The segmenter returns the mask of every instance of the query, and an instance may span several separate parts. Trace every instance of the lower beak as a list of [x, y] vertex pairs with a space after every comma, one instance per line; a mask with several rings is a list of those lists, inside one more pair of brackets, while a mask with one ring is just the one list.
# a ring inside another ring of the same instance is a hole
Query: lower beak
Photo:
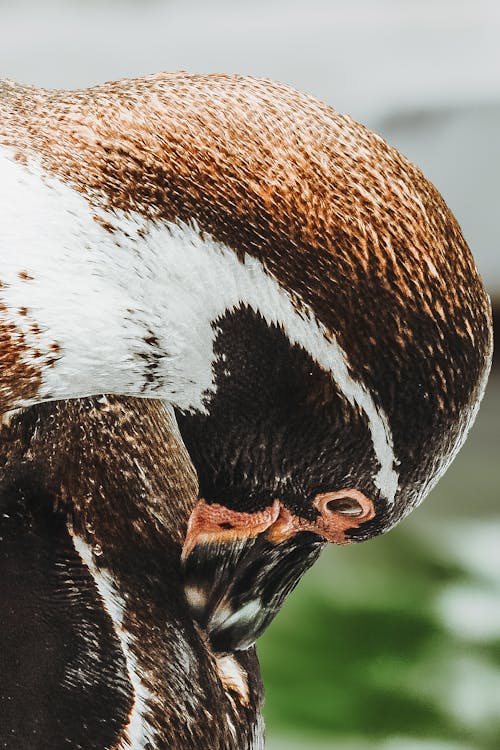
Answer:
[[279, 610], [288, 594], [293, 590], [302, 576], [317, 558], [325, 542], [320, 536], [290, 523], [290, 513], [283, 511], [278, 502], [256, 514], [238, 513], [218, 505], [208, 505], [200, 500], [191, 517], [183, 550], [183, 563], [186, 595], [194, 617], [206, 632], [216, 652], [246, 649], [262, 634]]

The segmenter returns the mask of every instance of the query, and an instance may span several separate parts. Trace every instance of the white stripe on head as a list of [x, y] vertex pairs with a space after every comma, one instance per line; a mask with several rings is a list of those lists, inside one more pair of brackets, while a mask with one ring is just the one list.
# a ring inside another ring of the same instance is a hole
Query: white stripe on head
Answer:
[[370, 393], [362, 384], [350, 375], [347, 355], [338, 343], [316, 319], [310, 309], [303, 307], [300, 313], [294, 306], [290, 297], [257, 259], [247, 256], [243, 264], [232, 249], [207, 237], [202, 239], [195, 226], [169, 225], [170, 239], [165, 242], [164, 228], [153, 227], [150, 237], [151, 242], [162, 244], [168, 266], [183, 275], [178, 288], [185, 290], [189, 289], [191, 275], [195, 272], [203, 281], [204, 295], [197, 301], [191, 300], [198, 309], [196, 319], [198, 327], [203, 320], [204, 335], [198, 339], [199, 347], [209, 343], [206, 361], [210, 368], [204, 374], [205, 388], [189, 397], [197, 402], [188, 405], [203, 410], [202, 396], [204, 392], [213, 390], [213, 339], [216, 332], [209, 332], [213, 322], [221, 318], [226, 312], [245, 304], [261, 315], [268, 324], [273, 324], [282, 328], [291, 344], [301, 346], [322, 369], [326, 370], [350, 404], [358, 406], [367, 417], [375, 454], [381, 466], [373, 482], [389, 502], [393, 502], [398, 486], [398, 474], [394, 471], [395, 459], [391, 431], [385, 414], [376, 406]]
[[[140, 214], [95, 210], [83, 195], [61, 180], [43, 174], [36, 164], [24, 165], [12, 159], [10, 150], [0, 149], [0, 197], [5, 217], [0, 228], [0, 279], [8, 285], [0, 291], [11, 317], [26, 333], [34, 348], [49, 350], [51, 340], [59, 343], [63, 354], [53, 367], [44, 369], [39, 399], [66, 398], [106, 392], [164, 398], [181, 409], [205, 411], [204, 399], [215, 389], [213, 369], [216, 322], [229, 312], [245, 304], [260, 314], [267, 323], [282, 327], [291, 344], [301, 346], [332, 378], [345, 398], [366, 415], [379, 468], [373, 482], [389, 503], [393, 503], [399, 485], [392, 436], [387, 417], [375, 403], [369, 390], [351, 375], [347, 354], [306, 306], [298, 312], [287, 292], [257, 259], [248, 256], [241, 263], [235, 251], [203, 234], [194, 225], [146, 222]], [[143, 339], [146, 331], [153, 332], [160, 351], [165, 353], [155, 366], [155, 382], [149, 383], [144, 375], [144, 361], [138, 356], [148, 348]], [[33, 336], [29, 328], [31, 314], [44, 333]], [[33, 278], [29, 283], [19, 281], [19, 269], [26, 269]], [[15, 312], [27, 306], [29, 315], [21, 317]]]

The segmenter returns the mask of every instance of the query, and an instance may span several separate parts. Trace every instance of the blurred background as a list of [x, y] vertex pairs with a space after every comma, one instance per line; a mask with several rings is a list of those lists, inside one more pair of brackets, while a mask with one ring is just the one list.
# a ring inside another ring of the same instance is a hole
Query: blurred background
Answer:
[[[498, 319], [500, 302], [500, 5], [498, 0], [273, 0], [34, 0], [0, 1], [0, 76], [48, 87], [81, 87], [125, 76], [133, 77], [161, 70], [244, 73], [278, 79], [316, 95], [375, 130], [417, 164], [438, 187], [461, 224], [488, 287]], [[500, 371], [494, 369], [478, 420], [464, 449], [427, 502], [390, 535], [359, 546], [329, 549], [304, 580], [261, 641], [259, 648], [267, 691], [266, 712], [269, 750], [499, 750], [500, 736]]]

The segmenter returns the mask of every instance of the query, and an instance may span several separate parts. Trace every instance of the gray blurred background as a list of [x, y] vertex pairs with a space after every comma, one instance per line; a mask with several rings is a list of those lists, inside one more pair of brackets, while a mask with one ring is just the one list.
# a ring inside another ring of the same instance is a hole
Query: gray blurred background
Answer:
[[[316, 95], [374, 129], [417, 164], [438, 187], [458, 219], [474, 253], [497, 311], [500, 306], [500, 2], [496, 0], [328, 0], [291, 1], [55, 0], [0, 2], [0, 76], [48, 87], [81, 87], [125, 76], [133, 77], [161, 70], [224, 71], [275, 78]], [[390, 535], [356, 547], [329, 549], [299, 587], [259, 645], [267, 691], [266, 714], [270, 749], [415, 750], [499, 750], [500, 742], [500, 372], [493, 372], [479, 418], [463, 451], [426, 503]]]

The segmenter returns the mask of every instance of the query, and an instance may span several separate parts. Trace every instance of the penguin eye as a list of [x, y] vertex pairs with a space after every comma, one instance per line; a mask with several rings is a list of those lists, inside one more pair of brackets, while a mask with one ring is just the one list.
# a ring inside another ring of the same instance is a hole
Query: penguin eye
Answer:
[[346, 496], [344, 497], [339, 497], [331, 500], [326, 503], [326, 509], [330, 511], [338, 513], [342, 515], [355, 517], [363, 514], [364, 510], [360, 503], [353, 498]]

